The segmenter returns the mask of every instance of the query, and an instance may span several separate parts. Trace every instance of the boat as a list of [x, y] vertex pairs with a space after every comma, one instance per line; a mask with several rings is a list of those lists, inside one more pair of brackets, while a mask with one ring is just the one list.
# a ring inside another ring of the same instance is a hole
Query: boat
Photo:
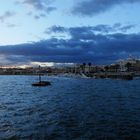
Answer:
[[[42, 81], [41, 78], [41, 74], [39, 74], [39, 82], [33, 83], [32, 86], [47, 86], [51, 85], [51, 82], [47, 81]], [[40, 67], [39, 65], [39, 69], [40, 71]]]
[[48, 81], [38, 81], [40, 82], [33, 83], [32, 86], [48, 86], [52, 84]]

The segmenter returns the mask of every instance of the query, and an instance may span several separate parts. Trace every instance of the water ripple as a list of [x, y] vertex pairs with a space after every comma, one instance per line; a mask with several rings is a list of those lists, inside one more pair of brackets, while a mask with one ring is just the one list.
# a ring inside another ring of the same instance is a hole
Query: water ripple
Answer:
[[133, 139], [138, 140], [140, 139], [140, 93], [139, 95], [140, 88], [139, 84], [140, 80], [127, 81], [104, 79], [87, 79], [73, 78], [47, 77], [53, 84], [49, 87], [32, 87], [31, 85], [37, 78], [34, 76], [0, 76], [0, 139], [4, 139], [35, 140], [100, 140], [106, 140], [110, 139], [117, 140]]

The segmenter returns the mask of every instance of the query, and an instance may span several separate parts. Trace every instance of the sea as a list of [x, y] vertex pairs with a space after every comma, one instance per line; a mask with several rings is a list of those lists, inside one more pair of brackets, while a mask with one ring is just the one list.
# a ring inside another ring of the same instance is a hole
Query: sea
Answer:
[[140, 80], [139, 78], [129, 81], [124, 80], [104, 79], [80, 78], [70, 77], [45, 76], [41, 79], [50, 81], [52, 85], [45, 87], [33, 87], [32, 84], [38, 80], [38, 76], [8, 76], [0, 76], [0, 140], [140, 140]]

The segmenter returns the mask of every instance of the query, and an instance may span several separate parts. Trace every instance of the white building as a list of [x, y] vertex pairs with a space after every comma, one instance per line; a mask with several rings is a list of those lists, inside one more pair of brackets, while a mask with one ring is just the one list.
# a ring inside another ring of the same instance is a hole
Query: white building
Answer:
[[122, 60], [122, 59], [118, 61], [117, 60], [117, 64], [121, 65], [120, 66], [120, 71], [124, 72], [127, 71], [126, 63], [127, 64], [128, 63], [133, 64], [131, 65], [138, 63], [136, 62], [140, 62], [140, 60], [135, 58], [130, 55], [127, 59]]

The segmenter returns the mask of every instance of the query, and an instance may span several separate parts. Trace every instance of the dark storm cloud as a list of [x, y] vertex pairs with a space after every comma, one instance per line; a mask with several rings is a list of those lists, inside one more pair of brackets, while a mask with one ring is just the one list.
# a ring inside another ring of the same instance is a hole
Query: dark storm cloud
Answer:
[[30, 58], [20, 55], [7, 55], [5, 58], [6, 62], [7, 60], [6, 64], [3, 60], [3, 62], [0, 63], [4, 65], [6, 65], [4, 64], [9, 65], [20, 65], [29, 64], [30, 62]]
[[[53, 38], [45, 40], [43, 40], [39, 42], [30, 43], [17, 45], [1, 46], [0, 49], [0, 54], [5, 56], [10, 61], [17, 63], [21, 61], [21, 60], [26, 62], [28, 61], [49, 62], [76, 62], [80, 63], [85, 62], [91, 62], [96, 64], [100, 64], [111, 63], [118, 59], [127, 57], [130, 53], [131, 54], [138, 56], [140, 55], [140, 34], [132, 34], [120, 33], [106, 34], [108, 35], [100, 34], [94, 34], [94, 32], [87, 31], [87, 33], [85, 29], [81, 31], [83, 32], [78, 33], [79, 29], [75, 28], [76, 29], [72, 28], [71, 34], [71, 38], [69, 39], [61, 39]], [[15, 59], [19, 57], [19, 59]]]
[[75, 6], [72, 11], [73, 14], [82, 15], [88, 16], [92, 16], [106, 11], [112, 8], [117, 5], [123, 4], [127, 4], [127, 3], [131, 4], [133, 3], [140, 2], [139, 0], [85, 0], [81, 1], [79, 0], [79, 1]]

